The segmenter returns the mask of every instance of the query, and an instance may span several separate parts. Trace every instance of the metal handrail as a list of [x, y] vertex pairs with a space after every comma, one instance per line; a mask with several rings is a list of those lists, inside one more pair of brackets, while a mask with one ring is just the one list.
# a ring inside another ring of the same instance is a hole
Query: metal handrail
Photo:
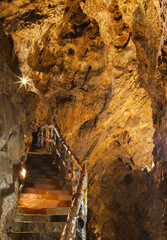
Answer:
[[[79, 184], [77, 189], [77, 193], [76, 193], [74, 198], [68, 215], [66, 223], [62, 233], [61, 238], [60, 240], [71, 240], [78, 239], [79, 235], [80, 236], [79, 240], [80, 239], [86, 240], [86, 230], [87, 210], [87, 203], [86, 199], [87, 199], [86, 193], [87, 189], [87, 175], [84, 167], [83, 167]], [[84, 224], [81, 226], [77, 225], [78, 221], [78, 220], [82, 221]], [[81, 215], [80, 213], [81, 210]]]
[[42, 126], [40, 132], [40, 139], [39, 141], [41, 146], [44, 146], [51, 151], [54, 155], [54, 159], [53, 164], [55, 164], [58, 157], [61, 162], [60, 167], [65, 169], [59, 169], [63, 172], [65, 170], [66, 174], [65, 176], [66, 180], [65, 186], [70, 180], [72, 184], [72, 189], [73, 199], [66, 223], [61, 236], [61, 240], [72, 240], [77, 239], [81, 236], [81, 239], [86, 240], [86, 232], [87, 210], [87, 175], [85, 165], [76, 158], [72, 153], [69, 148], [65, 143], [65, 142], [62, 138], [57, 129], [53, 124], [48, 126]]

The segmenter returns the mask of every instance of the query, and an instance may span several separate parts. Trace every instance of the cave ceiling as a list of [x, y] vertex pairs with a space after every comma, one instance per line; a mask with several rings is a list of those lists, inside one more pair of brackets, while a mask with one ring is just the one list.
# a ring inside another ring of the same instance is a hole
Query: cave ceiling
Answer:
[[[78, 157], [86, 159], [91, 150], [79, 143], [86, 140], [90, 148], [93, 148], [96, 142], [112, 144], [116, 141], [122, 146], [121, 141], [130, 147], [125, 156], [130, 159], [134, 158], [137, 166], [143, 167], [146, 165], [151, 166], [153, 160], [152, 155], [153, 142], [152, 138], [154, 131], [152, 117], [151, 98], [153, 98], [151, 88], [156, 88], [154, 81], [148, 86], [155, 72], [162, 29], [160, 18], [156, 12], [160, 11], [157, 1], [149, 1], [147, 5], [144, 1], [137, 1], [127, 4], [123, 1], [85, 1], [33, 1], [2, 1], [0, 6], [1, 12], [1, 31], [8, 41], [2, 42], [3, 53], [13, 69], [14, 74], [28, 79], [30, 85], [28, 87], [29, 103], [26, 110], [32, 126], [39, 123], [56, 123], [72, 148], [78, 143], [76, 153]], [[37, 109], [31, 112], [31, 102], [38, 98], [34, 96], [33, 92], [39, 96]], [[143, 145], [138, 139], [142, 136], [145, 143], [143, 152]]]

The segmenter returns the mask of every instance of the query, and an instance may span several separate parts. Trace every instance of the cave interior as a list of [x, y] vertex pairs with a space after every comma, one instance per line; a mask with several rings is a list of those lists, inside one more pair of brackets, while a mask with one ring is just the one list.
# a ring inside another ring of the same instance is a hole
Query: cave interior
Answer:
[[[78, 217], [77, 227], [86, 234], [82, 239], [78, 230], [77, 237], [73, 238], [70, 234], [61, 240], [77, 239], [100, 240], [167, 240], [167, 100], [167, 0], [31, 0], [0, 0], [0, 7], [0, 240], [43, 240], [60, 239], [56, 229], [62, 233], [67, 217], [72, 202], [77, 202], [80, 198], [87, 205], [77, 210], [79, 216], [83, 210], [86, 214], [86, 220], [82, 217]], [[11, 230], [14, 219], [17, 224], [21, 218], [18, 214], [18, 210], [26, 212], [25, 208], [34, 202], [29, 196], [37, 197], [34, 192], [25, 192], [25, 186], [34, 189], [38, 188], [37, 208], [50, 209], [43, 214], [51, 214], [41, 218], [33, 217], [38, 224], [32, 223], [33, 213], [21, 220], [27, 226], [21, 230], [16, 229], [17, 234], [12, 234]], [[21, 174], [23, 170], [27, 172], [27, 184], [23, 187], [25, 179]], [[75, 184], [87, 194], [80, 194], [75, 188]], [[66, 161], [66, 168], [61, 172], [63, 161]], [[56, 209], [59, 204], [59, 213], [53, 213]], [[51, 147], [56, 146], [54, 156]], [[73, 180], [67, 179], [67, 175], [71, 175]], [[67, 222], [67, 229], [73, 226]], [[86, 182], [85, 188], [79, 184]], [[49, 131], [48, 136], [46, 129], [50, 126]], [[50, 143], [44, 140], [49, 137]], [[37, 146], [39, 138], [41, 146]], [[44, 175], [47, 183], [43, 182]]]

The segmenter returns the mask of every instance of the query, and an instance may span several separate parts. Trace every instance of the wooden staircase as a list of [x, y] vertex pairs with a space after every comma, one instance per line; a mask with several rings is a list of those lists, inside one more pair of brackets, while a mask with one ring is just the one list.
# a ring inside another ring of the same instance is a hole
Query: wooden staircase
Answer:
[[51, 154], [46, 152], [39, 151], [37, 152], [29, 152], [27, 159], [27, 174], [22, 192], [19, 199], [17, 209], [17, 214], [14, 220], [9, 234], [12, 239], [19, 240], [56, 240], [60, 239], [61, 234], [63, 230], [71, 204], [72, 195], [70, 186], [65, 186], [65, 181], [64, 177], [59, 175], [58, 166], [55, 164], [53, 164], [54, 160]]

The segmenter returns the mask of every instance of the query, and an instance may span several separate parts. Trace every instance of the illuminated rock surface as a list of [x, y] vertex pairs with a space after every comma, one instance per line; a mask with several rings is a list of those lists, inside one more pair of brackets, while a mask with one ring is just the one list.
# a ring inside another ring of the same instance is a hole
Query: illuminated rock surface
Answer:
[[[0, 49], [2, 58], [1, 63], [1, 94], [7, 94], [20, 113], [11, 114], [12, 124], [17, 115], [16, 125], [23, 126], [25, 134], [39, 124], [52, 123], [57, 125], [67, 143], [75, 155], [87, 165], [89, 175], [88, 198], [89, 215], [88, 224], [88, 232], [90, 239], [116, 240], [129, 239], [143, 240], [166, 239], [164, 226], [162, 224], [162, 216], [165, 212], [166, 186], [166, 156], [167, 142], [166, 137], [165, 82], [167, 70], [167, 55], [166, 6], [165, 1], [152, 0], [116, 1], [99, 0], [71, 1], [43, 1], [16, 0], [14, 1], [0, 1]], [[14, 74], [25, 77], [31, 81], [27, 92], [23, 87], [17, 92], [19, 85], [11, 83], [18, 81], [17, 76], [9, 74], [8, 66]], [[147, 167], [151, 168], [154, 160], [157, 166], [148, 174], [142, 172], [141, 168]], [[1, 150], [3, 150], [4, 139], [0, 140]], [[15, 148], [16, 143], [12, 142], [11, 149]], [[2, 103], [2, 113], [6, 105]], [[2, 137], [10, 134], [2, 132]], [[162, 168], [165, 176], [161, 177]], [[18, 142], [22, 137], [16, 136]], [[9, 158], [14, 162], [15, 156]], [[20, 153], [18, 145], [16, 150]], [[157, 182], [160, 190], [158, 191]], [[6, 152], [10, 152], [9, 148]]]

